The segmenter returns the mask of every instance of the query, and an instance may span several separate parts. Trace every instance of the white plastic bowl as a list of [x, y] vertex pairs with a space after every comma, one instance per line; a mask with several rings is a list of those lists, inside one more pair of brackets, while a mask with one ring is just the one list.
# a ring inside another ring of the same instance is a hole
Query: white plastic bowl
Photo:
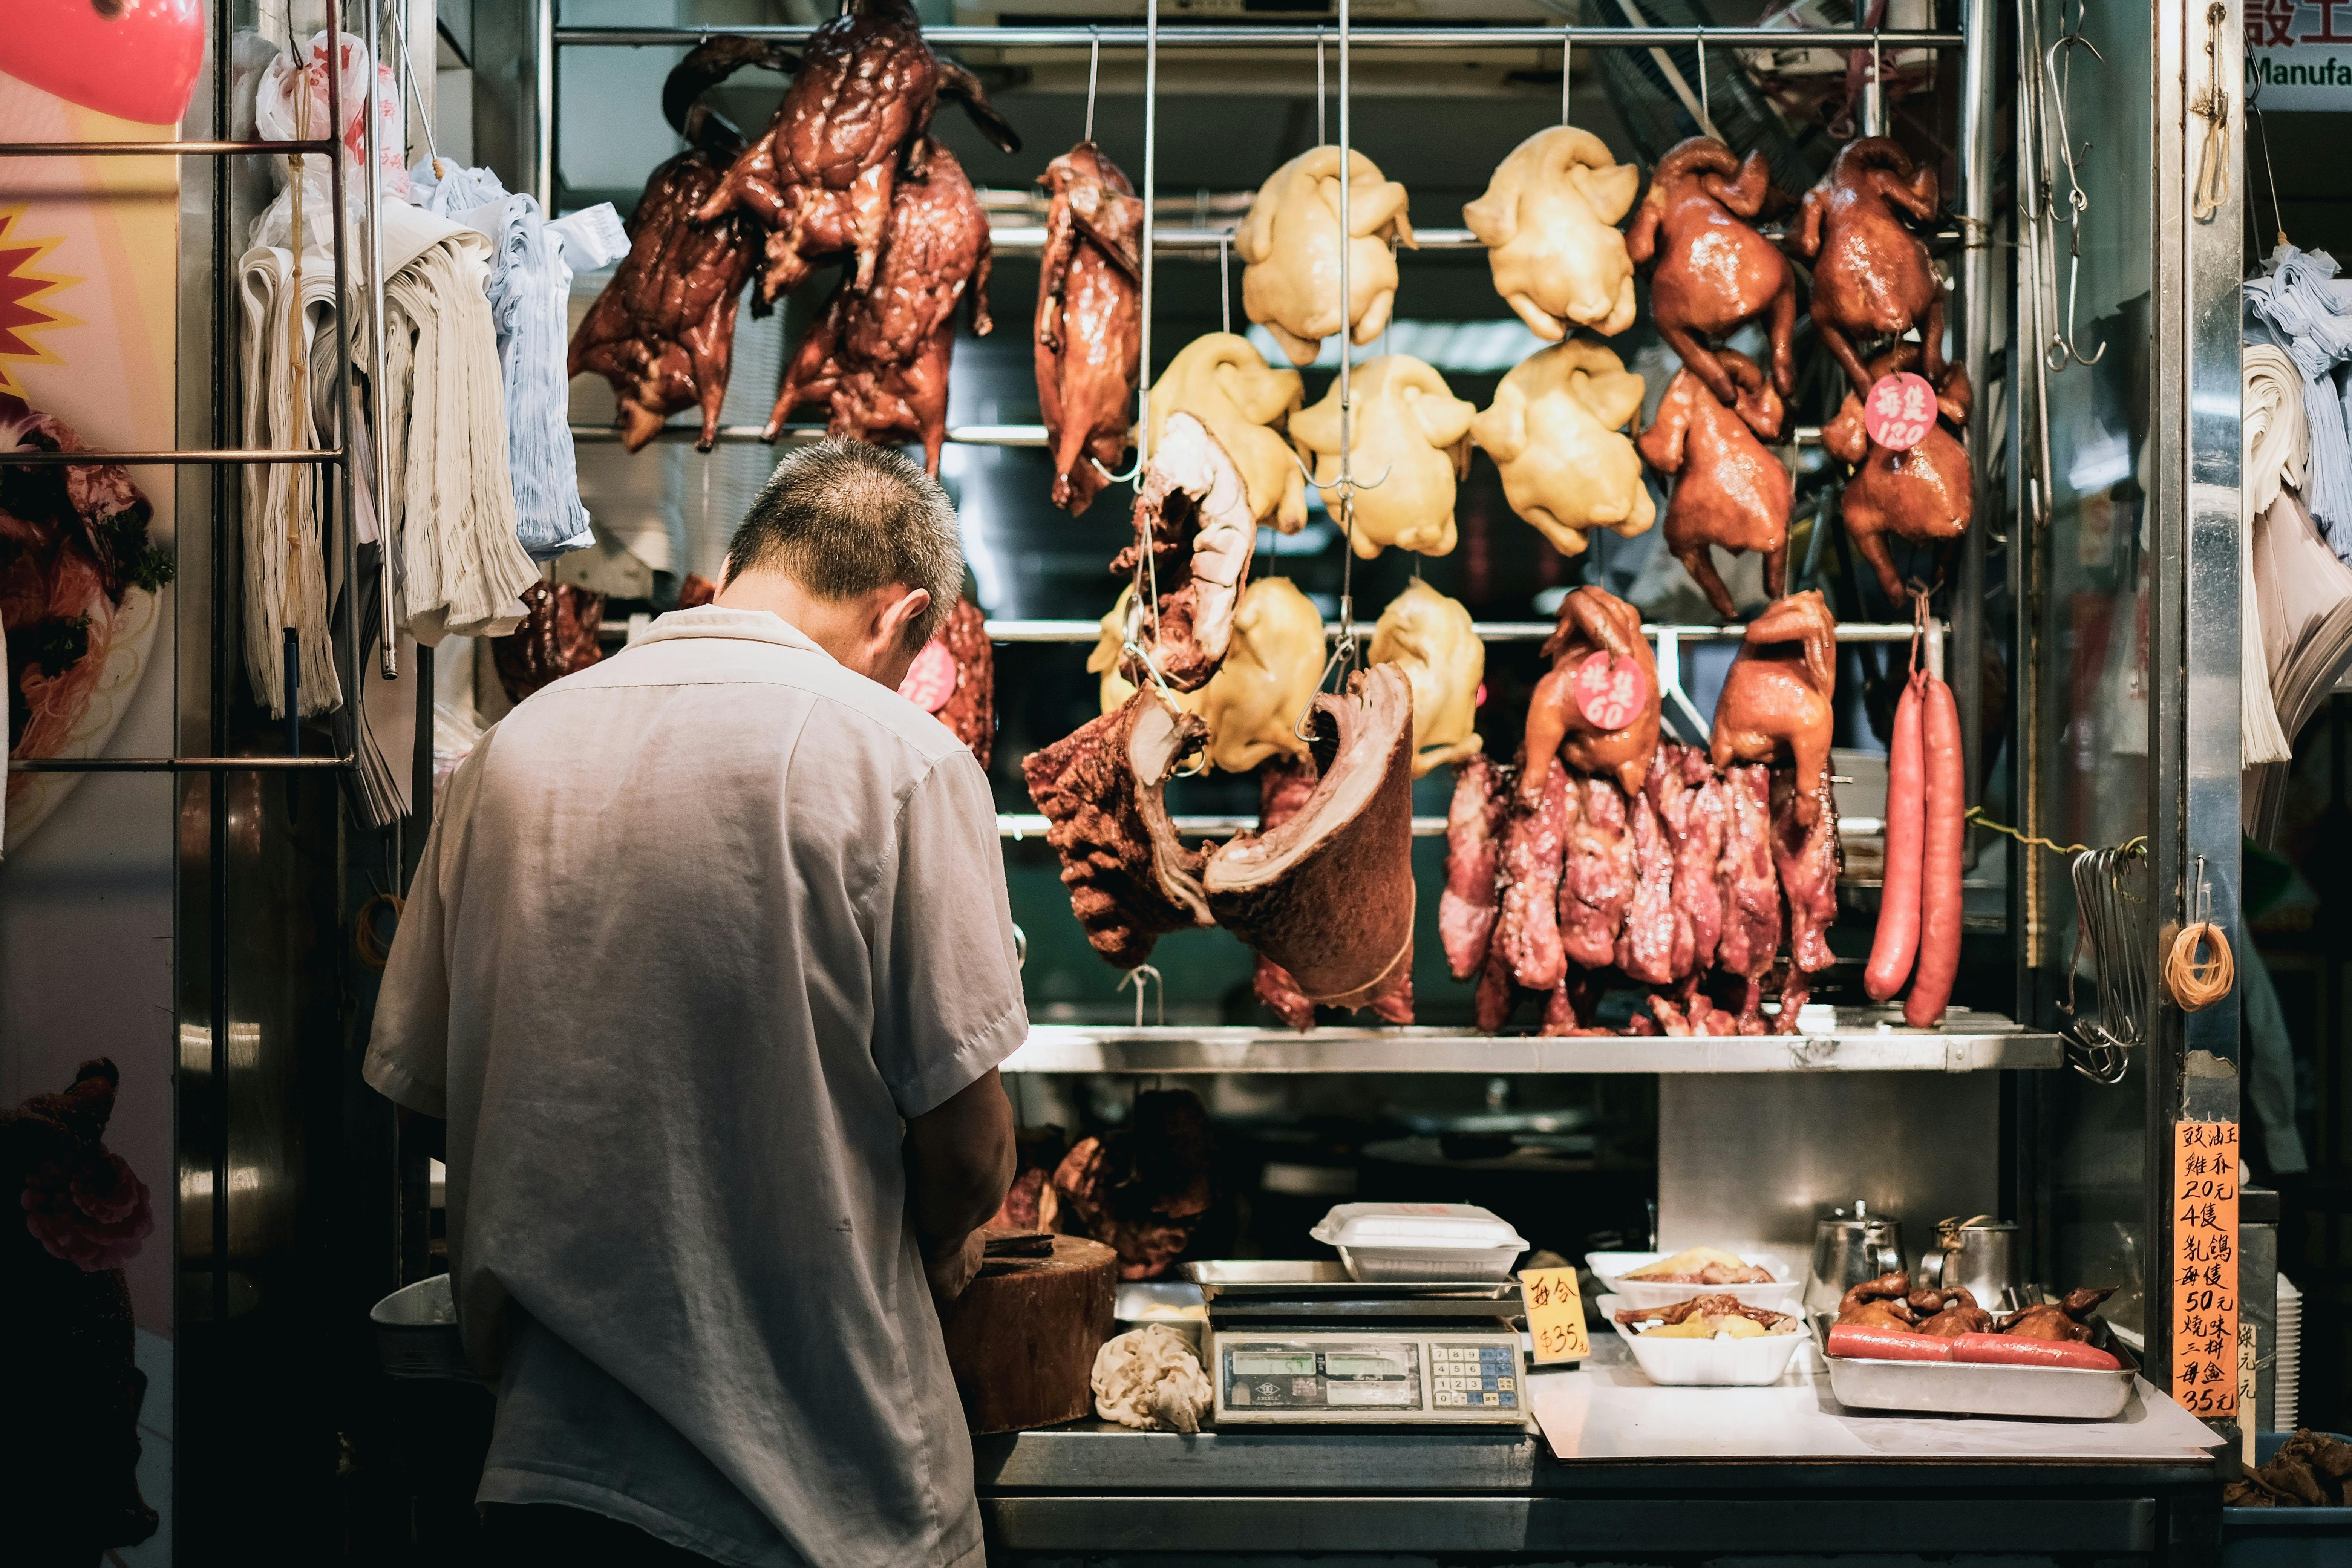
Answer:
[[1663, 1308], [1700, 1294], [1727, 1294], [1744, 1304], [1798, 1313], [1805, 1281], [1792, 1277], [1790, 1266], [1777, 1256], [1758, 1252], [1738, 1253], [1747, 1263], [1764, 1268], [1775, 1277], [1772, 1283], [1720, 1286], [1634, 1280], [1624, 1276], [1674, 1255], [1666, 1252], [1594, 1252], [1588, 1255], [1587, 1263], [1609, 1292], [1622, 1298], [1625, 1307]]
[[1810, 1340], [1810, 1331], [1800, 1317], [1796, 1332], [1737, 1339], [1656, 1338], [1616, 1322], [1614, 1313], [1633, 1305], [1613, 1295], [1603, 1295], [1595, 1304], [1622, 1338], [1644, 1374], [1655, 1384], [1760, 1386], [1777, 1383], [1786, 1372], [1799, 1346]]

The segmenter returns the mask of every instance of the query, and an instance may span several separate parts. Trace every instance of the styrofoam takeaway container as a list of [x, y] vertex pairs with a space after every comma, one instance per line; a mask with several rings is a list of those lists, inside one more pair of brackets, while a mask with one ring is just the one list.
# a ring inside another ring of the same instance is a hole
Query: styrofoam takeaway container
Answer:
[[1512, 1264], [1528, 1247], [1509, 1223], [1481, 1206], [1443, 1204], [1357, 1203], [1335, 1205], [1309, 1233], [1314, 1239], [1337, 1248], [1352, 1279], [1361, 1282], [1496, 1280], [1509, 1279]]
[[1615, 1295], [1602, 1295], [1594, 1305], [1623, 1339], [1641, 1370], [1653, 1383], [1664, 1385], [1762, 1386], [1776, 1384], [1786, 1373], [1799, 1348], [1811, 1338], [1801, 1317], [1795, 1332], [1734, 1339], [1657, 1338], [1615, 1320], [1617, 1310], [1635, 1305]]

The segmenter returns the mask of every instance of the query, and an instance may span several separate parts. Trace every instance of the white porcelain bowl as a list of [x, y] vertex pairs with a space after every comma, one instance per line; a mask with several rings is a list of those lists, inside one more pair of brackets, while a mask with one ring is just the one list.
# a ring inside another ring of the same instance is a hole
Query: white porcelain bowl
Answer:
[[1792, 1275], [1789, 1264], [1774, 1255], [1751, 1251], [1738, 1254], [1747, 1262], [1774, 1275], [1772, 1283], [1717, 1286], [1653, 1282], [1625, 1279], [1626, 1275], [1674, 1255], [1664, 1252], [1594, 1252], [1588, 1255], [1587, 1263], [1609, 1292], [1622, 1297], [1627, 1307], [1653, 1308], [1669, 1306], [1699, 1294], [1727, 1294], [1744, 1304], [1798, 1313], [1805, 1281]]
[[1603, 1295], [1595, 1303], [1626, 1343], [1643, 1373], [1655, 1384], [1762, 1386], [1777, 1383], [1786, 1372], [1797, 1350], [1811, 1337], [1800, 1318], [1796, 1332], [1735, 1339], [1657, 1338], [1616, 1322], [1614, 1313], [1634, 1305], [1613, 1295]]

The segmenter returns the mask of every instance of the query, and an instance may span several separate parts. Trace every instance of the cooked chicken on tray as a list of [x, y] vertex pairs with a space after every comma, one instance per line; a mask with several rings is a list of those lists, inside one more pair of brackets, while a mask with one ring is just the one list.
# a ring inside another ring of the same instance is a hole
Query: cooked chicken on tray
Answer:
[[[1282, 166], [1264, 183], [1234, 237], [1234, 249], [1245, 265], [1243, 281], [1244, 309], [1251, 321], [1264, 325], [1295, 365], [1313, 363], [1323, 338], [1346, 331], [1357, 346], [1376, 341], [1391, 317], [1399, 276], [1390, 243], [1414, 248], [1405, 186], [1388, 180], [1362, 152], [1349, 154], [1349, 211], [1340, 211], [1340, 149], [1325, 144], [1310, 149]], [[1349, 295], [1343, 317], [1339, 295], [1342, 242], [1347, 246]]]
[[794, 351], [762, 438], [774, 440], [793, 409], [806, 403], [826, 407], [829, 434], [863, 440], [920, 439], [928, 471], [936, 476], [945, 437], [950, 373], [958, 303], [968, 303], [973, 331], [983, 336], [992, 329], [985, 299], [992, 256], [986, 216], [959, 162], [944, 146], [933, 146], [920, 173], [911, 172], [894, 185], [874, 288], [861, 289], [845, 275]]
[[1725, 405], [1739, 402], [1741, 395], [1706, 340], [1725, 337], [1749, 321], [1764, 320], [1771, 349], [1771, 382], [1784, 398], [1796, 391], [1791, 343], [1796, 310], [1795, 275], [1782, 253], [1745, 221], [1758, 216], [1769, 189], [1769, 169], [1760, 153], [1740, 160], [1720, 141], [1700, 136], [1679, 142], [1660, 160], [1625, 243], [1634, 263], [1656, 262], [1651, 287], [1652, 318], [1668, 346]]
[[1757, 436], [1778, 437], [1783, 411], [1780, 399], [1751, 361], [1726, 349], [1717, 368], [1728, 374], [1739, 392], [1737, 408], [1717, 401], [1692, 365], [1675, 373], [1660, 405], [1656, 419], [1636, 443], [1643, 458], [1662, 473], [1675, 477], [1664, 521], [1666, 546], [1696, 582], [1718, 614], [1731, 619], [1738, 610], [1713, 560], [1712, 548], [1762, 554], [1767, 593], [1777, 598], [1785, 585], [1789, 518], [1794, 490], [1789, 471]]
[[1471, 438], [1495, 459], [1513, 511], [1536, 528], [1563, 554], [1574, 556], [1586, 550], [1588, 531], [1601, 526], [1630, 539], [1646, 531], [1655, 519], [1655, 505], [1643, 480], [1640, 458], [1623, 427], [1637, 416], [1646, 391], [1642, 377], [1625, 371], [1616, 353], [1585, 339], [1572, 339], [1532, 354], [1503, 377], [1490, 405], [1471, 422]]
[[1905, 216], [1921, 224], [1935, 217], [1940, 189], [1934, 166], [1914, 166], [1908, 154], [1892, 140], [1875, 137], [1853, 141], [1840, 149], [1823, 177], [1804, 197], [1790, 248], [1814, 263], [1808, 312], [1825, 346], [1845, 371], [1856, 393], [1868, 394], [1871, 383], [1858, 353], [1861, 343], [1920, 329], [1926, 357], [1925, 373], [1931, 383], [1941, 382], [1944, 293], [1923, 241], [1904, 221]]
[[1736, 1339], [1799, 1333], [1802, 1325], [1796, 1315], [1741, 1302], [1732, 1296], [1717, 1294], [1696, 1297], [1668, 1307], [1621, 1309], [1614, 1314], [1615, 1321], [1650, 1338]]
[[1557, 342], [1573, 322], [1612, 336], [1633, 323], [1636, 307], [1633, 264], [1624, 236], [1614, 226], [1631, 207], [1640, 185], [1640, 171], [1634, 164], [1618, 164], [1598, 136], [1565, 124], [1541, 131], [1520, 144], [1496, 167], [1485, 195], [1463, 209], [1465, 225], [1487, 249], [1495, 289], [1538, 336]]
[[[1436, 369], [1409, 355], [1383, 355], [1354, 366], [1349, 391], [1353, 405], [1349, 424], [1350, 472], [1363, 487], [1355, 491], [1350, 544], [1358, 556], [1371, 560], [1390, 545], [1428, 555], [1446, 555], [1456, 543], [1454, 508], [1457, 479], [1466, 475], [1474, 405], [1453, 396]], [[1316, 482], [1330, 488], [1339, 478], [1342, 416], [1337, 379], [1322, 401], [1291, 416], [1290, 432], [1302, 449], [1314, 455]], [[1337, 509], [1337, 491], [1325, 489], [1326, 505]]]
[[848, 286], [859, 292], [874, 288], [900, 177], [922, 178], [938, 146], [927, 134], [940, 97], [957, 98], [989, 141], [1008, 153], [1020, 150], [1020, 139], [989, 103], [977, 79], [961, 66], [938, 58], [927, 46], [911, 0], [851, 0], [841, 13], [819, 27], [797, 59], [783, 57], [794, 78], [762, 135], [740, 153], [695, 213], [697, 222], [711, 225], [740, 212], [769, 231], [761, 294], [770, 303], [801, 284], [820, 262], [846, 257], [854, 262]]
[[1244, 478], [1253, 517], [1286, 534], [1297, 532], [1307, 521], [1304, 475], [1283, 430], [1303, 402], [1303, 380], [1296, 370], [1272, 368], [1244, 337], [1221, 331], [1198, 337], [1178, 353], [1150, 391], [1149, 410], [1154, 449], [1162, 441], [1167, 422], [1177, 414], [1188, 414], [1203, 424], [1225, 449]]
[[1036, 384], [1055, 471], [1052, 501], [1072, 513], [1083, 512], [1113, 472], [1124, 468], [1140, 365], [1139, 237], [1143, 208], [1126, 175], [1089, 141], [1054, 160], [1037, 181], [1050, 195], [1034, 331]]

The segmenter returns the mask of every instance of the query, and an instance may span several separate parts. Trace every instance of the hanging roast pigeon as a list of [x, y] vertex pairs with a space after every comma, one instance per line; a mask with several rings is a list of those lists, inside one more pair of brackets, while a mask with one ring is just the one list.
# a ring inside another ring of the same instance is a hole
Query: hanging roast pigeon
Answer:
[[1121, 463], [1129, 445], [1140, 351], [1139, 243], [1142, 206], [1125, 174], [1091, 142], [1083, 142], [1051, 163], [1038, 183], [1051, 193], [1034, 323], [1035, 379], [1055, 471], [1052, 501], [1074, 514], [1082, 513]]

